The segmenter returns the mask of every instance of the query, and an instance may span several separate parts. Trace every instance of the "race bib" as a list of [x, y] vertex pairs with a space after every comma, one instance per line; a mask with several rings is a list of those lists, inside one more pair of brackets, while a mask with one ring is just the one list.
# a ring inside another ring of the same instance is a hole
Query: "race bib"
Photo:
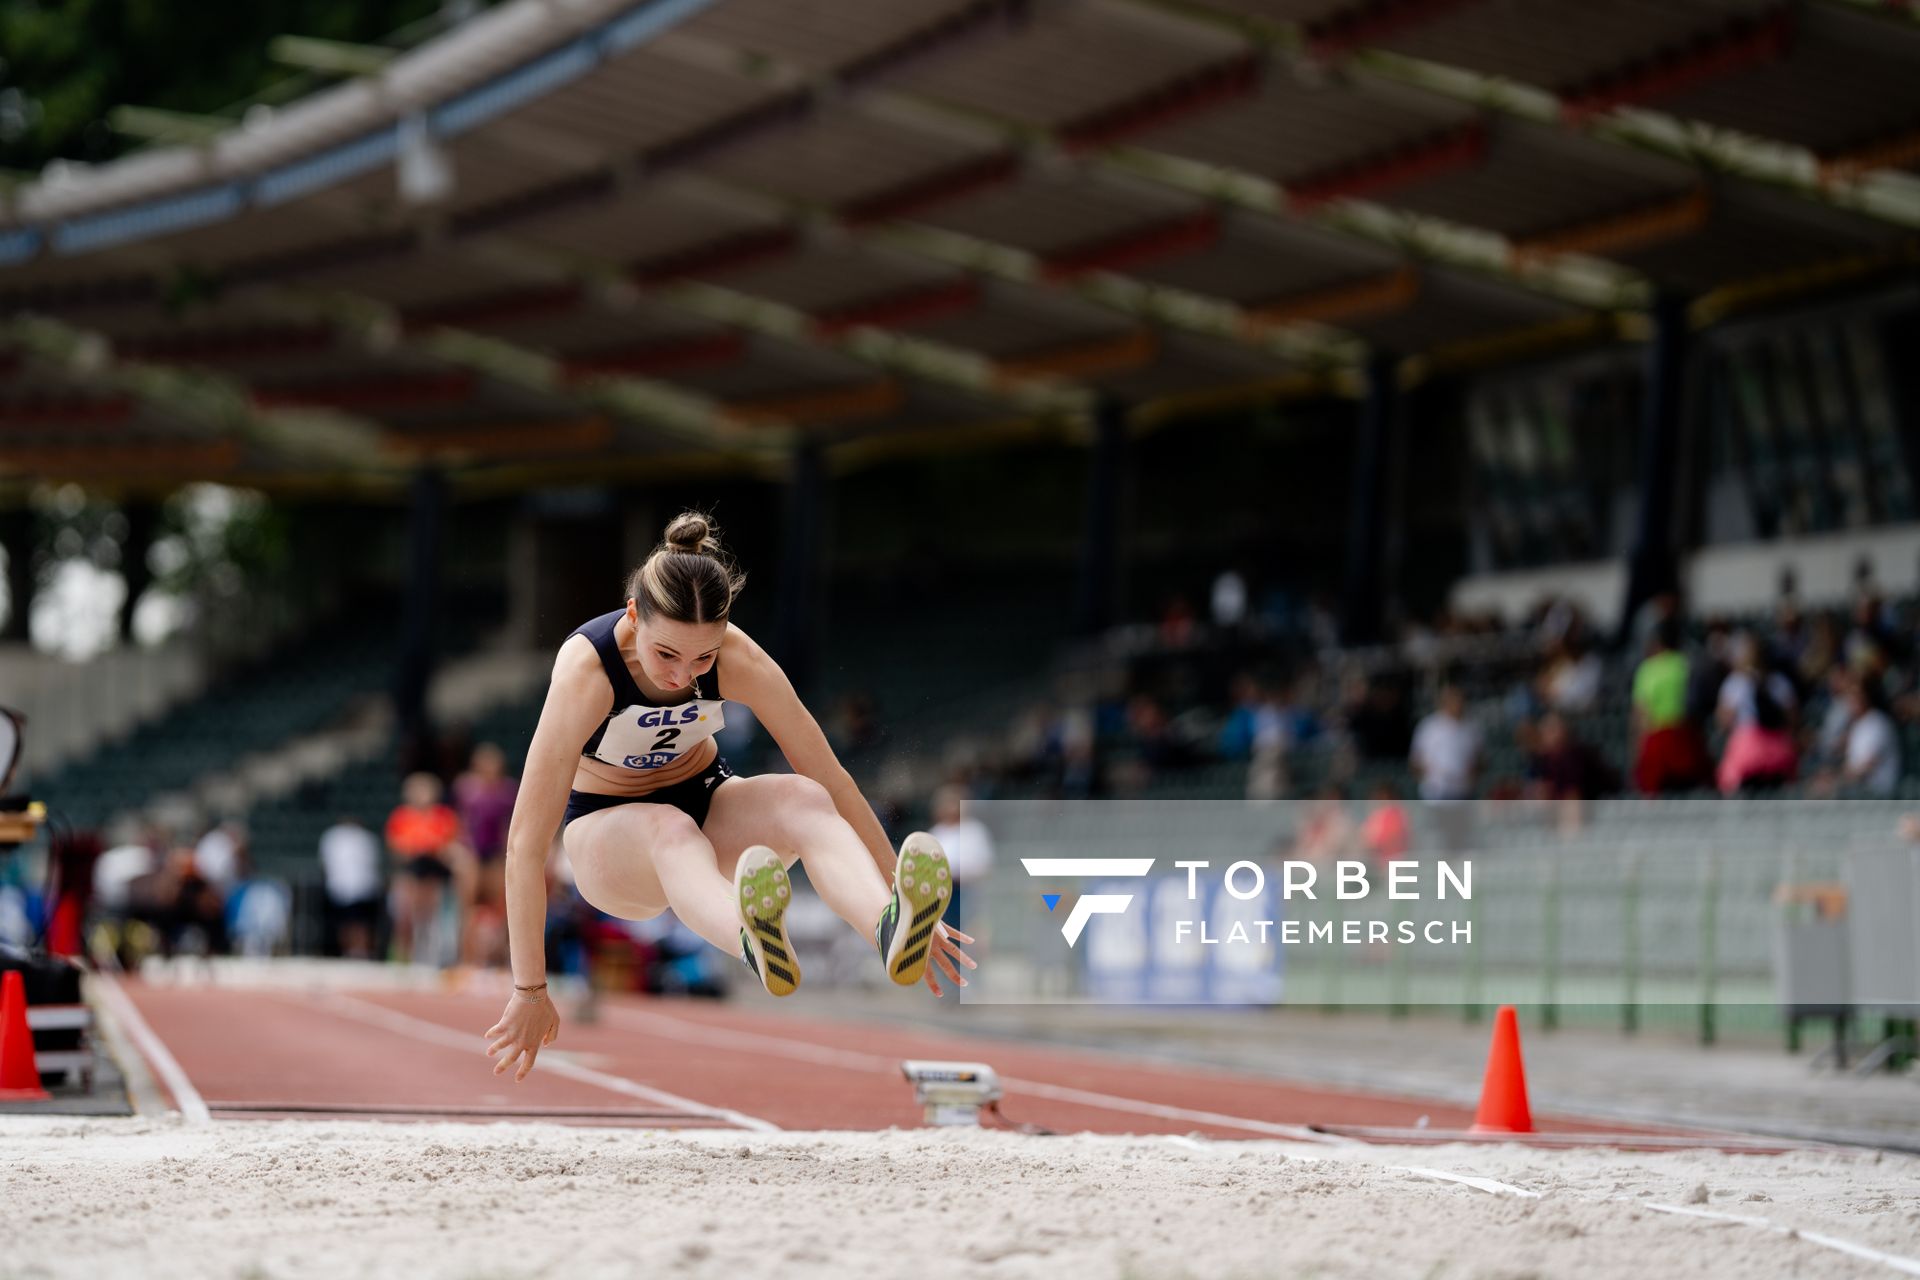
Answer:
[[635, 770], [650, 770], [668, 766], [724, 727], [723, 700], [698, 700], [672, 707], [630, 706], [610, 716], [598, 747], [590, 754], [604, 763]]

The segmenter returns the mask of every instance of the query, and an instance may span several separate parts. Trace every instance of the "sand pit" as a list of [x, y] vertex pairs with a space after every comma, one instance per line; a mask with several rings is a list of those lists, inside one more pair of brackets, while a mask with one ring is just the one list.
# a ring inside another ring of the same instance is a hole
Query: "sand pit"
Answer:
[[[189, 1126], [170, 1120], [55, 1120], [0, 1117], [0, 1277], [582, 1277], [667, 1274], [689, 1276], [1163, 1277], [1372, 1276], [1885, 1276], [1920, 1271], [1920, 1160], [1854, 1150], [1758, 1157], [1696, 1152], [1653, 1154], [1450, 1146], [1402, 1149], [1095, 1136], [1029, 1137], [982, 1130], [799, 1134], [588, 1129], [546, 1125], [262, 1121]], [[1439, 1175], [1480, 1178], [1478, 1188]]]

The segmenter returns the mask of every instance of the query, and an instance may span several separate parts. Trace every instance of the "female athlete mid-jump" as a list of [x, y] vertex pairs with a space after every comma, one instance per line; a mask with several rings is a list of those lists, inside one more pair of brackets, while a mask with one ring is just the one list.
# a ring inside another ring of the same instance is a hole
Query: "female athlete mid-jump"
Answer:
[[[718, 948], [739, 953], [768, 992], [781, 997], [795, 990], [802, 974], [782, 921], [792, 896], [786, 868], [802, 858], [820, 898], [864, 936], [872, 936], [893, 982], [942, 990], [933, 963], [956, 985], [966, 985], [953, 963], [977, 967], [956, 944], [973, 938], [938, 923], [952, 889], [946, 856], [925, 832], [908, 836], [896, 858], [876, 817], [778, 665], [727, 617], [743, 580], [725, 556], [705, 516], [688, 512], [670, 522], [663, 541], [628, 580], [625, 607], [584, 623], [561, 645], [508, 832], [505, 885], [514, 989], [502, 1018], [485, 1033], [496, 1075], [518, 1064], [515, 1081], [526, 1078], [541, 1047], [556, 1040], [560, 1020], [544, 983], [545, 861], [555, 824], [564, 821], [562, 836], [578, 890], [589, 903], [612, 915], [641, 921], [671, 907], [679, 919]], [[796, 774], [735, 778], [712, 738], [723, 725], [723, 700], [745, 704], [769, 731]]]

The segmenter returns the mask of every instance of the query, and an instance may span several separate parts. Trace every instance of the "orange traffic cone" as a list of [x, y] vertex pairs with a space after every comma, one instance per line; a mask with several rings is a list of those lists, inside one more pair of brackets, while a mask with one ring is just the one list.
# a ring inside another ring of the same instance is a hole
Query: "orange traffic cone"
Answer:
[[1531, 1133], [1533, 1129], [1525, 1082], [1516, 1011], [1511, 1005], [1500, 1007], [1497, 1013], [1480, 1101], [1471, 1131], [1479, 1133]]
[[22, 974], [17, 970], [8, 970], [0, 980], [0, 1100], [13, 1101], [45, 1100], [51, 1096], [41, 1086], [33, 1049], [32, 1034], [27, 1021], [27, 1005]]

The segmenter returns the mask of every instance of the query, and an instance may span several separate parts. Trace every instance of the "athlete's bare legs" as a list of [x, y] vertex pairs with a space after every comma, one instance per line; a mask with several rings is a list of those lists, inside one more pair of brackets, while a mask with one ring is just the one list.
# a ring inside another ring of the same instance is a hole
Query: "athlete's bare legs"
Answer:
[[621, 918], [644, 921], [671, 907], [679, 921], [729, 955], [739, 951], [741, 922], [729, 874], [721, 874], [712, 845], [686, 813], [667, 804], [645, 803], [618, 806], [580, 817], [565, 827], [564, 843], [580, 893], [595, 907]]
[[742, 851], [753, 845], [767, 844], [789, 868], [797, 860], [804, 862], [808, 880], [824, 902], [864, 938], [871, 940], [876, 926], [893, 893], [860, 837], [837, 811], [827, 790], [815, 781], [799, 775], [762, 775], [725, 781], [716, 787], [704, 833], [717, 857], [717, 872], [729, 880]]

